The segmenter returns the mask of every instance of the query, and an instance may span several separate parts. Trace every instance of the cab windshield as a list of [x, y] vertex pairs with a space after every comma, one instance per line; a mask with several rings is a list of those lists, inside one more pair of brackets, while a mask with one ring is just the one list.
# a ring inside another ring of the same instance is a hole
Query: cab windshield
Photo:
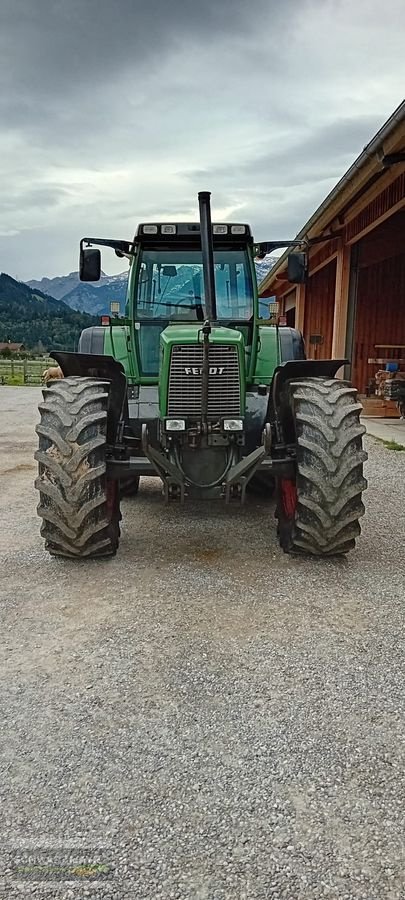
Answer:
[[[138, 280], [135, 319], [163, 319], [173, 321], [203, 321], [207, 315], [205, 302], [202, 257], [201, 250], [195, 249], [191, 250], [175, 247], [169, 251], [153, 250], [143, 250]], [[248, 321], [253, 315], [253, 288], [251, 271], [247, 251], [243, 249], [214, 250], [214, 259], [217, 313], [217, 320]]]

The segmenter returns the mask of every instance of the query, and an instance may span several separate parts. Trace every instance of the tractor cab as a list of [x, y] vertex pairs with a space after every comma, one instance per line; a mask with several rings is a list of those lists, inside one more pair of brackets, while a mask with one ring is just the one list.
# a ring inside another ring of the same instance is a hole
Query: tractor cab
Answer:
[[[135, 338], [140, 374], [147, 377], [158, 377], [161, 333], [170, 325], [181, 325], [194, 326], [197, 332], [202, 323], [210, 316], [205, 290], [200, 228], [197, 223], [159, 224], [140, 224], [134, 241], [137, 251], [129, 282], [127, 312], [135, 324]], [[243, 335], [244, 345], [249, 350], [253, 333], [253, 324], [257, 309], [257, 291], [252, 252], [252, 239], [248, 225], [217, 225], [212, 226], [216, 307], [215, 322], [219, 327], [236, 329]]]

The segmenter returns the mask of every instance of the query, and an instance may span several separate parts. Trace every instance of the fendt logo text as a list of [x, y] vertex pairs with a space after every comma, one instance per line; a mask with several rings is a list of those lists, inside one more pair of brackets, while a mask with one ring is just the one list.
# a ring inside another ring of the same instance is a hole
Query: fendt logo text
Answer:
[[[185, 367], [183, 372], [187, 375], [202, 375], [202, 367]], [[210, 366], [209, 371], [209, 375], [223, 375], [225, 371], [225, 367]]]

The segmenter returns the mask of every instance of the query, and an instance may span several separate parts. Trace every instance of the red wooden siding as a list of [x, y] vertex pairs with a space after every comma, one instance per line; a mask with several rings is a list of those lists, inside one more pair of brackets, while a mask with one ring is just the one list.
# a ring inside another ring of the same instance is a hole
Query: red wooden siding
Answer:
[[[306, 290], [304, 327], [304, 335], [306, 346], [306, 351], [308, 358], [327, 358], [331, 357], [334, 311], [336, 268], [336, 259], [309, 278]], [[322, 344], [309, 344], [310, 335], [322, 335], [323, 339]]]
[[359, 242], [359, 263], [360, 267], [367, 267], [375, 264], [385, 259], [401, 255], [405, 250], [405, 212], [401, 211], [393, 215], [382, 224], [373, 230]]
[[314, 269], [322, 264], [326, 260], [334, 254], [336, 254], [341, 244], [340, 238], [335, 238], [337, 239], [327, 241], [320, 249], [316, 249], [315, 245], [311, 248], [310, 255], [310, 268]]
[[394, 359], [400, 357], [405, 358], [405, 350], [398, 352], [380, 349], [375, 350], [375, 344], [405, 344], [405, 253], [379, 262], [359, 270], [357, 305], [353, 361], [352, 380], [360, 392], [364, 393], [369, 380], [377, 372], [377, 367], [368, 365], [367, 358], [385, 357]]

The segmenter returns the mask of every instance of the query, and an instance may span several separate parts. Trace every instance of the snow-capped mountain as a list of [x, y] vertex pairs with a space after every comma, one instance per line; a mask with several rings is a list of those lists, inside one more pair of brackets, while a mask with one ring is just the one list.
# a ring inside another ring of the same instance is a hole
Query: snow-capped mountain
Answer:
[[[45, 277], [40, 280], [31, 280], [26, 283], [32, 288], [47, 293], [57, 299], [61, 299], [74, 290], [77, 286], [81, 284], [78, 271], [74, 271], [65, 276], [59, 276], [52, 278]], [[100, 281], [94, 283], [93, 288], [98, 289], [103, 286], [110, 283], [121, 282], [126, 284], [128, 272], [123, 272], [117, 275], [108, 275], [102, 271]]]
[[26, 283], [32, 288], [46, 292], [58, 299], [62, 299], [71, 309], [87, 312], [93, 315], [109, 314], [111, 301], [119, 301], [123, 315], [124, 309], [128, 276], [128, 271], [113, 275], [107, 275], [103, 271], [99, 282], [85, 283], [79, 281], [79, 272], [72, 272], [67, 275], [53, 278], [44, 278], [39, 281], [32, 280]]
[[44, 277], [40, 280], [31, 280], [27, 282], [28, 286], [34, 290], [39, 290], [52, 296], [58, 299], [62, 299], [62, 297], [73, 289], [79, 282], [79, 277], [78, 272], [72, 272], [67, 275], [50, 278]]
[[79, 282], [75, 288], [63, 296], [63, 301], [73, 309], [88, 312], [93, 315], [106, 315], [110, 314], [110, 305], [112, 301], [119, 302], [120, 306], [120, 314], [123, 315], [125, 304], [128, 275], [125, 272], [125, 277], [119, 276], [107, 276], [94, 283], [84, 282]]
[[278, 257], [267, 255], [264, 259], [260, 260], [256, 259], [255, 262], [256, 271], [257, 279], [259, 286], [272, 267], [276, 264]]

